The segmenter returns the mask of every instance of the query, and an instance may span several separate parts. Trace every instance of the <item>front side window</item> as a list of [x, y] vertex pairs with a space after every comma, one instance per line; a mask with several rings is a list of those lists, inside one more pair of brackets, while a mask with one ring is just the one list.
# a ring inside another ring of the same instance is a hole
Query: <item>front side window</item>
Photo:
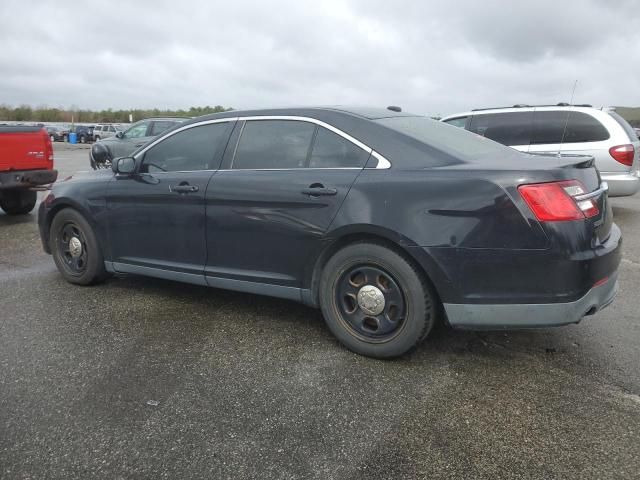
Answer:
[[533, 117], [533, 111], [511, 112], [489, 114], [484, 114], [474, 115], [471, 120], [469, 130], [477, 134], [508, 146], [523, 145], [530, 145]]
[[315, 128], [314, 124], [300, 121], [284, 120], [256, 120], [246, 122], [237, 145], [235, 154], [232, 164], [232, 169], [278, 169], [305, 168]]
[[113, 126], [109, 126], [108, 131], [111, 132], [115, 132], [115, 128]]
[[369, 156], [369, 153], [337, 134], [323, 127], [319, 127], [314, 144], [310, 159], [309, 167], [314, 168], [363, 168]]
[[145, 137], [147, 132], [149, 122], [141, 122], [136, 124], [126, 131], [123, 136], [125, 138], [136, 138]]
[[175, 122], [169, 121], [154, 121], [152, 126], [150, 135], [152, 136], [156, 136], [161, 134], [162, 133], [175, 125]]
[[459, 117], [446, 120], [443, 122], [460, 128], [465, 128], [468, 117], [464, 116], [466, 117]]
[[580, 112], [568, 110], [562, 111], [536, 111], [534, 115], [534, 124], [531, 144], [552, 144], [593, 142], [606, 140], [610, 137], [607, 129], [596, 119], [590, 115]]
[[144, 156], [141, 172], [146, 173], [206, 170], [216, 168], [213, 163], [217, 153], [225, 143], [229, 132], [229, 122], [192, 127], [168, 137], [148, 150]]

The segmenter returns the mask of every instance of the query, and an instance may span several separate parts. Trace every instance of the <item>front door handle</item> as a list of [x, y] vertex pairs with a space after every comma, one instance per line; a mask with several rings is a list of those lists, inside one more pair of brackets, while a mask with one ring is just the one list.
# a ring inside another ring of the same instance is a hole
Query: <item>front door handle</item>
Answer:
[[141, 147], [146, 143], [138, 143], [140, 144], [136, 144], [135, 147], [137, 148]]
[[301, 193], [306, 195], [313, 196], [333, 196], [337, 194], [337, 189], [333, 188], [329, 188], [319, 185], [317, 186], [311, 186], [307, 188], [302, 189]]
[[186, 184], [181, 184], [174, 186], [170, 186], [170, 190], [171, 192], [180, 193], [193, 193], [198, 191], [199, 190], [198, 186], [194, 186]]

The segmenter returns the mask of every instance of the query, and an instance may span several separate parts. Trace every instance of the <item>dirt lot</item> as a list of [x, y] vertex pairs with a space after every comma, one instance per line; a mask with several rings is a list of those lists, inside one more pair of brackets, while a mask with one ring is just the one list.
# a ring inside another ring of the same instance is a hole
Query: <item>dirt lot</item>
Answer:
[[[341, 347], [325, 328], [319, 312], [291, 302], [144, 278], [116, 278], [101, 286], [84, 288], [66, 284], [40, 246], [35, 214], [13, 219], [0, 213], [0, 479], [55, 478], [314, 478], [318, 479], [485, 478], [640, 478], [640, 331], [638, 299], [640, 288], [640, 197], [613, 200], [615, 217], [625, 236], [620, 295], [611, 307], [577, 325], [556, 329], [511, 333], [475, 333], [439, 328], [415, 354], [396, 361], [378, 361], [355, 355]], [[88, 166], [88, 147], [56, 144], [56, 159], [61, 178]]]

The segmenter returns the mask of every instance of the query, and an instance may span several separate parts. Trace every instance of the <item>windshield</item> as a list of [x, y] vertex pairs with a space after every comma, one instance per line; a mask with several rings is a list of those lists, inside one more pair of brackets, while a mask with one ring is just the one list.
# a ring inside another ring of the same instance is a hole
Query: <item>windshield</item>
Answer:
[[426, 117], [390, 117], [376, 120], [376, 122], [409, 136], [437, 149], [464, 160], [473, 160], [480, 156], [507, 153], [513, 154], [513, 149], [481, 136], [455, 126], [433, 120]]

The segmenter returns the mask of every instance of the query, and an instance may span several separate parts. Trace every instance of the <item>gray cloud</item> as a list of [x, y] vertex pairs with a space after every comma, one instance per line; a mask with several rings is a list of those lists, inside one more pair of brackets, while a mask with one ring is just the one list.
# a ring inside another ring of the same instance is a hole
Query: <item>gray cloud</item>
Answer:
[[640, 89], [637, 81], [640, 65], [640, 11], [633, 1], [553, 1], [519, 2], [490, 0], [447, 2], [368, 0], [308, 2], [294, 1], [222, 1], [86, 2], [79, 4], [5, 0], [0, 6], [0, 103], [101, 108], [188, 107], [192, 105], [221, 104], [238, 108], [280, 105], [321, 104], [401, 105], [409, 111], [443, 114], [481, 106], [568, 101], [574, 80], [579, 80], [575, 101], [606, 105], [640, 105]]

